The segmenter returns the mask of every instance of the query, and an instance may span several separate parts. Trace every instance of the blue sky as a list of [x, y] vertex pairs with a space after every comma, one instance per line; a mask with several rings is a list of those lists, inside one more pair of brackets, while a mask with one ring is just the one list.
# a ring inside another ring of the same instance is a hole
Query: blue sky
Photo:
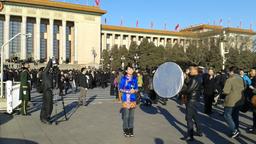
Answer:
[[[150, 28], [153, 21], [154, 25], [153, 29], [164, 29], [166, 23], [168, 30], [173, 30], [178, 23], [182, 29], [191, 25], [206, 23], [214, 24], [219, 24], [221, 18], [222, 20], [222, 25], [227, 26], [238, 27], [240, 24], [240, 20], [242, 23], [242, 28], [246, 28], [249, 29], [251, 24], [253, 29], [256, 30], [256, 11], [255, 13], [256, 0], [101, 0], [100, 8], [107, 10], [107, 14], [102, 16], [102, 23], [104, 23], [104, 19], [107, 18], [107, 24], [114, 25], [120, 25], [122, 18], [123, 20], [123, 26], [136, 27], [136, 21], [139, 20], [139, 27], [144, 28]], [[94, 5], [94, 0], [57, 0], [61, 1], [79, 4], [88, 5]]]

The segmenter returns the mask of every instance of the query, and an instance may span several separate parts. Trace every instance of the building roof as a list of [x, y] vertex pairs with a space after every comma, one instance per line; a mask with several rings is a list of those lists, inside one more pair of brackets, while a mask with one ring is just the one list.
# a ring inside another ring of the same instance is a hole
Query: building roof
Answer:
[[118, 31], [122, 32], [126, 32], [141, 33], [147, 34], [164, 35], [180, 36], [187, 37], [195, 37], [196, 35], [195, 33], [189, 32], [179, 32], [163, 30], [143, 29], [145, 28], [136, 28], [120, 26], [104, 25], [102, 25], [102, 30]]
[[236, 28], [228, 27], [223, 29], [225, 30], [225, 31], [229, 33], [237, 33], [251, 35], [256, 35], [256, 31], [255, 33], [252, 29], [246, 29]]
[[57, 8], [64, 9], [79, 11], [86, 12], [90, 12], [98, 14], [104, 14], [108, 11], [103, 10], [98, 7], [94, 6], [90, 6], [74, 4], [62, 2], [60, 2], [49, 0], [4, 0], [1, 2], [7, 3], [25, 4], [38, 6], [47, 7]]
[[213, 31], [203, 32], [200, 33], [204, 33], [213, 33], [211, 34], [221, 32], [224, 30], [229, 33], [236, 33], [243, 34], [252, 35], [256, 35], [256, 32], [252, 31], [254, 30], [248, 29], [236, 28], [228, 27], [226, 28], [222, 26], [210, 25], [206, 24], [202, 24], [202, 25], [193, 26], [188, 28], [182, 29], [181, 32], [193, 32], [201, 30], [208, 29], [212, 30]]
[[193, 26], [188, 28], [183, 29], [180, 31], [196, 31], [206, 29], [219, 30], [223, 28], [222, 26], [210, 25], [206, 24], [202, 24], [202, 25]]

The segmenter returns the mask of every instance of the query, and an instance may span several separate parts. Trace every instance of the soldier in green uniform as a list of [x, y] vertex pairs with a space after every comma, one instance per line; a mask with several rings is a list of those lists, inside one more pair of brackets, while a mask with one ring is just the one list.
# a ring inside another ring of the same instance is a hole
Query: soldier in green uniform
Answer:
[[28, 65], [26, 64], [22, 67], [22, 71], [20, 75], [20, 95], [19, 99], [22, 100], [21, 107], [21, 114], [24, 115], [28, 115], [27, 112], [27, 107], [28, 103], [30, 100], [31, 99], [30, 94], [30, 82], [29, 84], [30, 79], [30, 75], [28, 71]]

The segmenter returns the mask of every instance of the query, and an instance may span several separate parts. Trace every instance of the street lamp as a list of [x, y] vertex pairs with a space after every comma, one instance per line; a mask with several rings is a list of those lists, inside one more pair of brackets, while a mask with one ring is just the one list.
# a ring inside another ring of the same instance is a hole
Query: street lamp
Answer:
[[17, 37], [21, 35], [21, 36], [32, 37], [32, 34], [30, 33], [25, 34], [23, 33], [19, 33], [17, 34], [10, 39], [1, 46], [1, 86], [0, 84], [1, 88], [1, 97], [3, 97], [3, 74], [4, 76], [3, 71], [4, 57], [4, 47], [7, 45]]
[[112, 68], [112, 61], [114, 60], [112, 56], [111, 56], [109, 60], [110, 60], [110, 71]]
[[124, 63], [125, 57], [126, 56], [122, 55], [121, 60], [122, 64], [121, 64], [123, 71], [124, 69]]
[[104, 59], [102, 58], [101, 57], [100, 62], [102, 68], [103, 70], [103, 67]]
[[137, 63], [139, 58], [140, 58], [138, 54], [136, 53], [134, 57], [135, 63], [135, 68], [137, 69], [138, 68], [138, 64]]
[[226, 60], [225, 55], [225, 49], [224, 44], [227, 40], [226, 31], [224, 30], [221, 35], [220, 38], [220, 50], [223, 62], [222, 63], [222, 69], [225, 69], [225, 64]]

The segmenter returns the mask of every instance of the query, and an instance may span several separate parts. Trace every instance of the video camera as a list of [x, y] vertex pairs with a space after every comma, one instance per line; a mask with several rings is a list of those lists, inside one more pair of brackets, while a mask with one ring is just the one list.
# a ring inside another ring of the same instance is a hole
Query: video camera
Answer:
[[58, 62], [56, 58], [54, 57], [52, 57], [52, 65], [54, 66], [58, 65]]

